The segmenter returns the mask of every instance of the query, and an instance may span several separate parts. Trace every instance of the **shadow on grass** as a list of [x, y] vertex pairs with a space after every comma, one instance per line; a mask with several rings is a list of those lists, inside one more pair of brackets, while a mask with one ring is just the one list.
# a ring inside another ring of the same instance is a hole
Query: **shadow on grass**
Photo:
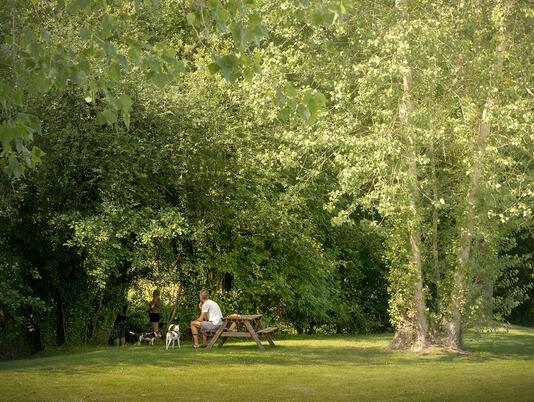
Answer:
[[534, 360], [534, 331], [524, 330], [511, 332], [481, 335], [471, 334], [466, 338], [466, 345], [475, 352], [469, 356], [452, 353], [423, 354], [391, 352], [385, 349], [392, 335], [378, 335], [362, 337], [336, 336], [291, 337], [287, 336], [280, 336], [276, 338], [277, 347], [273, 348], [266, 346], [266, 351], [261, 351], [250, 341], [229, 340], [223, 348], [216, 347], [210, 351], [203, 349], [193, 350], [190, 343], [184, 343], [181, 349], [176, 348], [166, 351], [161, 343], [154, 346], [128, 346], [123, 348], [103, 347], [96, 347], [72, 353], [0, 363], [0, 372], [7, 370], [29, 373], [36, 372], [43, 376], [91, 374], [103, 373], [122, 368], [137, 367], [162, 369], [176, 368], [182, 370], [187, 370], [201, 367], [262, 365], [267, 366], [382, 366], [387, 365], [404, 366], [434, 363], [461, 362], [480, 362], [509, 359]]
[[501, 359], [516, 358], [530, 360], [534, 359], [534, 331], [526, 329], [521, 331], [515, 330], [508, 332], [501, 332], [489, 334], [469, 334], [466, 340], [466, 346], [473, 351], [475, 356], [484, 359]]

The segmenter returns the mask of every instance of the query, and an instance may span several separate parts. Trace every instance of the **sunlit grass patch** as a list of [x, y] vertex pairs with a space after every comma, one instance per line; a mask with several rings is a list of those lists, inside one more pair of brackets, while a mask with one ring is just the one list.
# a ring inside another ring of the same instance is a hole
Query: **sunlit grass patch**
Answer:
[[392, 335], [355, 336], [276, 336], [277, 347], [259, 351], [253, 342], [241, 341], [228, 341], [224, 348], [216, 348], [210, 351], [192, 349], [190, 343], [184, 342], [182, 348], [166, 351], [162, 342], [154, 346], [100, 347], [76, 348], [71, 353], [49, 354], [36, 358], [0, 363], [0, 385], [3, 389], [1, 400], [42, 400], [46, 401], [117, 400], [209, 400], [217, 401], [280, 400], [473, 400], [485, 399], [527, 401], [534, 398], [534, 331], [522, 328], [514, 328], [509, 331], [486, 334], [471, 333], [466, 337], [467, 346], [473, 350], [473, 354], [463, 355], [448, 353], [394, 353], [385, 349]]

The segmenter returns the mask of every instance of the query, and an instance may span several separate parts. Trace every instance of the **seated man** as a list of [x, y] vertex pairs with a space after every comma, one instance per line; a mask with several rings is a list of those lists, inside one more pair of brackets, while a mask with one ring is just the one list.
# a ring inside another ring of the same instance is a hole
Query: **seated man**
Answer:
[[203, 340], [202, 347], [207, 346], [207, 338], [206, 331], [215, 331], [222, 323], [222, 313], [217, 303], [209, 299], [209, 294], [207, 290], [202, 290], [200, 293], [200, 302], [199, 307], [201, 307], [201, 312], [199, 317], [195, 320], [191, 322], [191, 329], [193, 337], [193, 346], [195, 349], [199, 347], [198, 338], [198, 331], [201, 330]]

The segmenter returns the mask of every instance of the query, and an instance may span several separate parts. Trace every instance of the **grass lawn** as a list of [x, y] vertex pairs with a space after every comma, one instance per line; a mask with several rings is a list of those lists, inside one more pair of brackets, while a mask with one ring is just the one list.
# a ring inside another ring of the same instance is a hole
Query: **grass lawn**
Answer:
[[384, 350], [392, 335], [354, 336], [275, 336], [276, 348], [266, 347], [266, 351], [259, 351], [253, 342], [229, 340], [222, 349], [216, 347], [211, 351], [191, 349], [191, 342], [183, 342], [182, 348], [164, 351], [164, 341], [154, 346], [93, 347], [48, 355], [43, 354], [34, 358], [0, 363], [0, 400], [12, 401], [23, 400], [39, 401], [140, 400], [254, 401], [271, 400], [293, 401], [382, 400], [409, 401], [534, 401], [534, 329], [516, 328], [506, 332], [479, 335], [472, 333], [467, 336], [465, 344], [475, 352], [471, 355], [394, 353]]

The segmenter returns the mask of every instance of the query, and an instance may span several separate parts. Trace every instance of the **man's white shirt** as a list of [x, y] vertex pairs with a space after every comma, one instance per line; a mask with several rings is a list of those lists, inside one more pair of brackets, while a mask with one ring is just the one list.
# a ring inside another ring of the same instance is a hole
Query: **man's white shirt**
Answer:
[[213, 324], [216, 325], [220, 325], [222, 321], [222, 313], [217, 303], [211, 300], [208, 300], [203, 304], [202, 309], [202, 313], [204, 313], [205, 318]]

